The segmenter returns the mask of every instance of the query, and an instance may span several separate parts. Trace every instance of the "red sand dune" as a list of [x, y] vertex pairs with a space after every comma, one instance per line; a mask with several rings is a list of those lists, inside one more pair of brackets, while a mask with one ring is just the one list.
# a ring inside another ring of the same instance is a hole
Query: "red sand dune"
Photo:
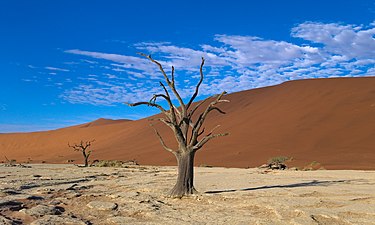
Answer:
[[[208, 131], [217, 124], [222, 125], [218, 131], [229, 132], [230, 136], [214, 139], [198, 152], [196, 159], [196, 165], [204, 164], [229, 167], [254, 167], [265, 163], [269, 158], [277, 156], [286, 156], [293, 157], [292, 165], [299, 166], [305, 166], [314, 161], [319, 162], [325, 169], [375, 169], [375, 76], [364, 78], [344, 78], [303, 80], [287, 82], [276, 86], [256, 89], [230, 94], [226, 96], [230, 103], [222, 104], [221, 108], [228, 113], [224, 115], [213, 113], [208, 119], [206, 126]], [[90, 123], [51, 131], [27, 133], [0, 134], [0, 157], [6, 156], [17, 161], [27, 161], [29, 157], [34, 162], [46, 161], [56, 163], [65, 163], [69, 158], [81, 162], [82, 156], [68, 148], [67, 143], [94, 139], [92, 159], [108, 159], [125, 160], [136, 159], [140, 164], [159, 165], [175, 165], [175, 159], [171, 154], [162, 149], [146, 118], [138, 121], [119, 120], [119, 121], [100, 119]], [[168, 129], [162, 125], [158, 126], [165, 138], [170, 145], [174, 140]]]

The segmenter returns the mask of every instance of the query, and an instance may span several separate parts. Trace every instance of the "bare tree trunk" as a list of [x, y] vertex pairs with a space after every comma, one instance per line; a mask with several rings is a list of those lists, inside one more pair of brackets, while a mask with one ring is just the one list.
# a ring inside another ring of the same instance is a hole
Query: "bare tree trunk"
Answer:
[[175, 197], [181, 197], [185, 195], [188, 195], [197, 193], [197, 191], [195, 190], [193, 182], [194, 178], [194, 161], [195, 151], [191, 151], [187, 152], [183, 152], [179, 154], [176, 154], [176, 156], [178, 164], [178, 174], [177, 181], [175, 185], [170, 192], [170, 196]]
[[83, 152], [84, 160], [84, 167], [88, 167], [89, 163], [88, 165], [88, 157], [89, 159], [88, 155], [85, 154], [85, 152]]

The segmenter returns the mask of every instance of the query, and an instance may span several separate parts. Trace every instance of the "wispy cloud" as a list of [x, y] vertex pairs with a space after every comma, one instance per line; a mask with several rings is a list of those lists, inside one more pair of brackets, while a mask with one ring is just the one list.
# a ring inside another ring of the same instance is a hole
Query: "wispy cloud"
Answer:
[[35, 69], [39, 67], [37, 67], [32, 65], [28, 65], [26, 66], [32, 69]]
[[[138, 43], [133, 46], [137, 51], [153, 54], [169, 72], [172, 65], [176, 68], [177, 85], [182, 91], [183, 97], [191, 94], [192, 88], [199, 76], [199, 64], [202, 56], [206, 58], [205, 74], [206, 78], [202, 86], [201, 95], [215, 94], [224, 90], [232, 92], [271, 85], [290, 80], [313, 78], [357, 76], [374, 76], [375, 53], [375, 22], [367, 26], [348, 25], [333, 23], [327, 24], [310, 22], [306, 22], [291, 28], [291, 37], [300, 39], [299, 44], [285, 41], [267, 40], [259, 37], [238, 35], [215, 35], [212, 43], [199, 45], [195, 48], [182, 47], [169, 42], [160, 42], [156, 43], [144, 42]], [[90, 83], [78, 85], [64, 92], [60, 97], [72, 103], [84, 103], [100, 105], [110, 105], [120, 102], [147, 100], [154, 94], [160, 92], [156, 80], [162, 78], [156, 67], [145, 58], [125, 55], [73, 49], [64, 52], [98, 59], [105, 69], [111, 71], [91, 80], [86, 80]]]
[[44, 67], [45, 69], [55, 71], [69, 72], [71, 70], [61, 68], [46, 66], [48, 67]]

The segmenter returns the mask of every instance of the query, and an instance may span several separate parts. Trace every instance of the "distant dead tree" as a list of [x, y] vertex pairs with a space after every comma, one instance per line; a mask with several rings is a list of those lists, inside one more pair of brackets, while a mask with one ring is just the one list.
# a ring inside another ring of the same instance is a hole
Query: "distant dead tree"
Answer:
[[[209, 97], [198, 103], [193, 103], [198, 94], [199, 89], [204, 77], [203, 68], [205, 60], [202, 56], [200, 68], [200, 79], [196, 86], [193, 94], [187, 104], [185, 104], [176, 88], [175, 84], [174, 67], [171, 68], [171, 78], [168, 77], [161, 64], [150, 56], [139, 52], [141, 56], [145, 57], [158, 66], [159, 70], [163, 74], [166, 84], [169, 86], [169, 92], [166, 86], [162, 81], [160, 85], [165, 92], [161, 94], [155, 94], [148, 102], [126, 103], [130, 106], [134, 106], [145, 105], [157, 108], [164, 114], [163, 118], [153, 119], [164, 123], [172, 130], [178, 145], [178, 149], [172, 149], [167, 146], [157, 129], [151, 124], [163, 148], [175, 155], [178, 165], [178, 175], [176, 184], [169, 193], [171, 197], [179, 197], [196, 193], [193, 182], [194, 174], [194, 161], [195, 153], [205, 145], [209, 140], [222, 136], [228, 135], [228, 133], [222, 133], [214, 134], [214, 130], [220, 126], [214, 127], [210, 132], [205, 132], [203, 125], [207, 117], [213, 110], [223, 114], [226, 114], [216, 106], [217, 104], [230, 101], [221, 99], [226, 93], [225, 91], [220, 94]], [[156, 103], [157, 98], [164, 100], [168, 103], [169, 110]], [[179, 106], [176, 106], [172, 101], [170, 90], [179, 102]], [[203, 105], [210, 102], [204, 110], [197, 110]], [[194, 116], [197, 111], [200, 112], [199, 116]]]
[[75, 151], [77, 151], [82, 152], [84, 159], [84, 167], [88, 167], [89, 158], [91, 154], [92, 150], [87, 150], [91, 147], [92, 143], [96, 140], [86, 141], [82, 141], [81, 139], [80, 143], [75, 143], [72, 145], [71, 146], [69, 142], [68, 145], [71, 148]]

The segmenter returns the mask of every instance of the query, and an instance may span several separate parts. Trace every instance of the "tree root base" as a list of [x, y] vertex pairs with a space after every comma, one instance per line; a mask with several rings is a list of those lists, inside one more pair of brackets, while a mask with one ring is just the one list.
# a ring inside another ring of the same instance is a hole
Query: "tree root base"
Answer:
[[168, 194], [168, 197], [175, 198], [181, 198], [185, 196], [189, 196], [198, 194], [198, 191], [193, 187], [189, 189], [183, 188], [178, 188], [174, 187]]

